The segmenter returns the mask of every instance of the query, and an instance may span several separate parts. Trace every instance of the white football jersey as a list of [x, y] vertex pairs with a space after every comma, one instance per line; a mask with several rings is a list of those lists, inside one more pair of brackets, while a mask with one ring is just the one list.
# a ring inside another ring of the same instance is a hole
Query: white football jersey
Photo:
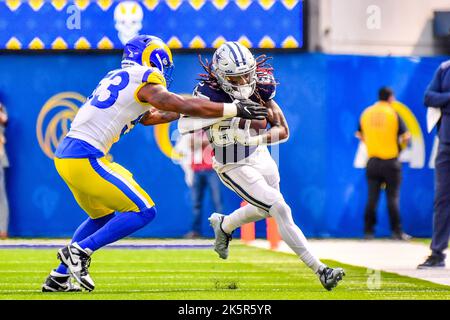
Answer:
[[138, 91], [147, 83], [160, 84], [166, 86], [165, 78], [158, 69], [141, 66], [131, 66], [125, 68], [113, 70], [105, 76], [87, 100], [80, 108], [73, 121], [69, 132], [67, 136], [85, 141], [104, 153], [107, 154], [112, 145], [119, 140], [122, 135], [127, 133], [137, 124], [144, 113], [150, 109], [151, 105], [147, 103], [140, 102], [137, 96]]

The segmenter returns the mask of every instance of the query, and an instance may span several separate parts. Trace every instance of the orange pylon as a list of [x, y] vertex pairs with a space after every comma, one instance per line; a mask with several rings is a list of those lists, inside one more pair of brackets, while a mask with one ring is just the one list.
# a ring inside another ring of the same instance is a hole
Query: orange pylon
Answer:
[[277, 249], [281, 240], [281, 238], [279, 234], [277, 224], [274, 218], [271, 217], [266, 219], [266, 225], [267, 239], [270, 243], [270, 247], [273, 251]]
[[[280, 244], [281, 238], [279, 234], [278, 229], [276, 222], [274, 218], [266, 218], [266, 237], [270, 244], [270, 248], [273, 250], [276, 250]], [[255, 224], [253, 221], [252, 223], [248, 223], [241, 226], [241, 241], [247, 243], [255, 240]], [[241, 201], [241, 207], [248, 204], [246, 201]]]

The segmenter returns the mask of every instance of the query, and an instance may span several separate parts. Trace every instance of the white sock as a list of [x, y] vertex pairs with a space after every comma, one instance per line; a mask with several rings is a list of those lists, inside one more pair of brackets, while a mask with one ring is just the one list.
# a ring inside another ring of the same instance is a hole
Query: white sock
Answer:
[[283, 240], [300, 258], [304, 263], [316, 273], [321, 269], [324, 265], [310, 250], [307, 240], [301, 230], [293, 221], [290, 207], [282, 200], [275, 203], [270, 209], [269, 214], [274, 217], [277, 223], [280, 235]]
[[267, 217], [266, 213], [262, 210], [250, 204], [248, 204], [239, 208], [229, 215], [225, 217], [222, 224], [222, 228], [224, 232], [231, 234], [231, 232], [243, 225], [247, 223], [258, 221]]

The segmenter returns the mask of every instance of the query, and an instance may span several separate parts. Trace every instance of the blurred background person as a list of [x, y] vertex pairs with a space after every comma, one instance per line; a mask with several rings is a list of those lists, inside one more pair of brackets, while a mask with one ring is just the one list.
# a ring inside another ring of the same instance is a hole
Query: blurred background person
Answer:
[[437, 154], [435, 161], [435, 190], [432, 239], [430, 247], [432, 252], [425, 262], [419, 265], [418, 268], [422, 268], [445, 267], [445, 260], [446, 256], [443, 252], [447, 249], [449, 241], [450, 231], [450, 60], [442, 63], [436, 71], [433, 78], [426, 90], [425, 95], [424, 104], [429, 108], [435, 108], [440, 110], [441, 116], [438, 123], [438, 132], [439, 142]]
[[191, 139], [192, 133], [188, 133], [190, 134], [179, 135], [174, 146], [174, 150], [177, 154], [182, 155], [180, 159], [176, 160], [176, 162], [182, 169], [184, 173], [184, 179], [187, 186], [191, 189], [193, 182], [193, 171], [191, 165]]
[[191, 166], [193, 175], [191, 188], [193, 211], [193, 224], [190, 232], [185, 235], [185, 238], [197, 238], [201, 237], [202, 214], [205, 191], [209, 188], [215, 212], [222, 212], [221, 184], [217, 175], [213, 169], [212, 164], [213, 150], [205, 133], [202, 129], [191, 134], [190, 147], [191, 145]]
[[6, 109], [2, 102], [0, 102], [0, 239], [7, 239], [8, 235], [9, 210], [7, 197], [5, 181], [5, 170], [9, 165], [9, 163], [5, 148], [6, 141], [5, 134], [5, 129], [8, 121], [8, 117]]
[[365, 239], [373, 239], [376, 220], [376, 210], [379, 198], [381, 188], [385, 186], [387, 198], [387, 204], [392, 232], [392, 238], [398, 240], [407, 240], [412, 238], [402, 230], [399, 208], [399, 198], [401, 179], [401, 164], [398, 159], [401, 147], [407, 144], [410, 139], [410, 135], [403, 121], [391, 105], [395, 99], [393, 90], [387, 87], [382, 87], [379, 91], [379, 101], [373, 105], [364, 110], [360, 118], [359, 128], [355, 135], [366, 145], [369, 159], [367, 163], [366, 171], [366, 175], [368, 186], [368, 198], [365, 213]]

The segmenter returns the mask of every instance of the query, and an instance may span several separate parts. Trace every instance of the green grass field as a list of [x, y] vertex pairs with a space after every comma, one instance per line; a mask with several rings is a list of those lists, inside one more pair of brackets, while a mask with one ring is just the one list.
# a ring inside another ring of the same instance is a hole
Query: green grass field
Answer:
[[206, 300], [221, 299], [278, 299], [282, 300], [293, 299], [450, 299], [450, 287], [388, 273], [381, 273], [381, 288], [369, 290], [367, 286], [368, 276], [366, 269], [337, 263], [333, 261], [325, 261], [332, 266], [343, 266], [348, 274], [334, 291], [329, 292], [323, 289], [316, 276], [293, 255], [269, 251], [234, 243], [231, 247], [231, 254], [229, 260], [223, 261], [210, 249], [156, 249], [138, 250], [104, 249], [96, 253], [93, 257], [90, 270], [97, 287], [93, 292], [71, 293], [40, 293], [40, 286], [50, 270], [57, 265], [56, 250], [0, 249], [0, 299], [172, 299], [202, 299]]

